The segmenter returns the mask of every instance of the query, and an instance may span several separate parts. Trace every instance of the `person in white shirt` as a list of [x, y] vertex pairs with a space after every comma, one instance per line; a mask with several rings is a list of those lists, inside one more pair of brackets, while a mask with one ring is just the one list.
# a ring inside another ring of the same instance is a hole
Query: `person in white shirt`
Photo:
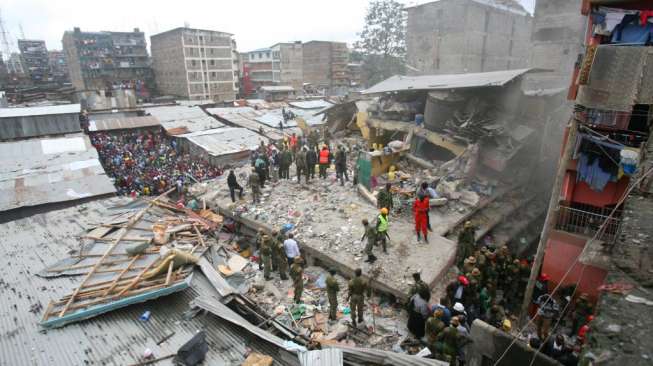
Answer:
[[300, 252], [297, 241], [294, 240], [294, 236], [292, 233], [288, 234], [288, 239], [285, 240], [283, 244], [285, 253], [288, 259], [288, 263], [293, 263], [295, 257], [296, 257], [300, 256]]

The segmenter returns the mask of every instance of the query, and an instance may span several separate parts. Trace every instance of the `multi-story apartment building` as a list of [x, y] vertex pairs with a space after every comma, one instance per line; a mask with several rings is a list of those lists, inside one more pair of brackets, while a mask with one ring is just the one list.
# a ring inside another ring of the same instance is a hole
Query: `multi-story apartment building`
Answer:
[[217, 31], [196, 29], [181, 27], [151, 36], [152, 63], [160, 93], [193, 99], [209, 99], [215, 101], [227, 101], [236, 99], [238, 88], [238, 55], [236, 49], [236, 43], [232, 34]]
[[291, 86], [296, 90], [301, 90], [303, 82], [303, 48], [301, 42], [294, 42], [292, 43], [278, 43], [268, 48], [259, 49], [243, 54], [243, 71], [248, 72], [248, 81], [252, 83], [250, 89], [255, 90], [262, 86], [278, 85]]
[[525, 68], [528, 64], [532, 18], [528, 12], [515, 0], [441, 0], [406, 8], [407, 17], [406, 43], [408, 72], [415, 75], [469, 73]]
[[150, 65], [144, 33], [137, 28], [132, 32], [82, 32], [79, 27], [65, 32], [62, 41], [69, 72], [71, 82], [78, 91], [90, 90], [134, 89], [138, 97], [148, 97], [154, 86], [153, 75]]
[[63, 51], [57, 50], [48, 50], [49, 66], [49, 73], [51, 77], [52, 81], [59, 83], [69, 82], [69, 75], [67, 63], [65, 55]]
[[48, 52], [46, 46], [45, 41], [41, 40], [32, 40], [20, 39], [18, 42], [18, 47], [20, 51], [22, 63], [25, 72], [29, 74], [30, 79], [35, 83], [48, 82], [49, 66]]
[[[647, 45], [648, 36], [653, 26], [650, 19], [648, 25], [640, 23], [641, 15], [650, 13], [651, 2], [613, 1], [610, 8], [599, 7], [600, 1], [584, 0], [582, 6], [584, 16], [581, 23], [587, 31], [585, 41], [586, 51], [572, 74], [573, 85], [568, 93], [575, 107], [563, 134], [563, 150], [554, 187], [548, 216], [538, 250], [542, 256], [541, 273], [546, 273], [555, 285], [577, 287], [576, 295], [587, 293], [593, 300], [600, 296], [599, 286], [605, 283], [606, 277], [615, 266], [651, 273], [650, 239], [630, 241], [638, 233], [622, 231], [624, 214], [628, 208], [629, 192], [648, 191], [648, 186], [634, 182], [642, 178], [649, 182], [651, 170], [642, 169], [642, 161], [651, 158], [646, 150], [653, 146], [649, 140], [651, 123], [653, 119], [653, 87], [649, 81], [653, 78], [653, 58]], [[612, 23], [604, 23], [600, 19], [617, 18], [622, 20]], [[568, 24], [568, 28], [575, 29], [576, 24]], [[540, 272], [536, 265], [535, 274]], [[591, 9], [594, 16], [588, 16]]]
[[341, 88], [348, 88], [350, 83], [348, 76], [348, 68], [349, 52], [346, 43], [340, 42], [316, 41], [311, 41], [303, 44], [303, 77], [304, 83], [309, 83], [316, 88], [324, 89], [330, 92], [336, 92]]

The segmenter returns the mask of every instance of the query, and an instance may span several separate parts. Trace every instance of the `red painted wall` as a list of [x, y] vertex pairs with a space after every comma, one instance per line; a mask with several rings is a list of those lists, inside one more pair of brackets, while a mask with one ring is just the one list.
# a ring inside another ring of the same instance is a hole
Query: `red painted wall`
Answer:
[[573, 269], [563, 282], [563, 286], [576, 283], [579, 279], [582, 271], [582, 278], [579, 285], [577, 294], [584, 292], [588, 293], [593, 299], [597, 298], [599, 294], [598, 287], [604, 283], [608, 271], [592, 266], [582, 264], [578, 262], [574, 263], [580, 254], [584, 246], [587, 239], [576, 235], [572, 235], [562, 232], [553, 230], [548, 240], [542, 269], [542, 273], [546, 273], [551, 277], [550, 291], [559, 283], [569, 268], [573, 265]]
[[[561, 194], [562, 201], [588, 204], [597, 207], [602, 207], [616, 204], [624, 194], [628, 186], [629, 181], [629, 177], [623, 177], [617, 182], [609, 182], [602, 192], [597, 192], [591, 189], [588, 184], [582, 181], [576, 182], [576, 171], [567, 171], [563, 183]], [[574, 164], [573, 168], [575, 168], [575, 161]]]

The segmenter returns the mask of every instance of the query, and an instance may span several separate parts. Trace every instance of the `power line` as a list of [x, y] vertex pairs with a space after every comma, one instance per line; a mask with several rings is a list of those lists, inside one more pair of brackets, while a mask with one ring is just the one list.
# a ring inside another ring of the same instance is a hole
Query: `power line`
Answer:
[[[609, 220], [612, 219], [618, 208], [626, 199], [635, 187], [639, 185], [639, 183], [653, 172], [653, 167], [635, 181], [630, 183], [629, 187], [617, 204], [603, 222], [593, 237], [588, 242], [596, 239], [607, 227]], [[549, 297], [542, 306], [544, 306], [553, 300], [553, 296], [558, 290], [586, 250], [590, 246], [586, 244], [562, 277], [557, 286], [554, 288]], [[511, 347], [517, 342], [518, 338], [514, 337], [513, 341], [508, 346], [497, 361], [494, 364], [494, 366], [498, 365], [508, 352]], [[535, 317], [532, 317], [519, 331], [520, 334], [529, 326], [534, 322]], [[576, 282], [576, 286], [572, 295], [576, 292], [584, 271], [585, 267], [584, 265], [581, 269], [581, 274]], [[560, 318], [552, 330], [555, 330], [561, 320]], [[544, 339], [541, 345], [537, 352], [539, 352], [544, 343]], [[572, 301], [569, 302], [565, 308], [566, 309]], [[537, 353], [532, 357], [536, 358]]]

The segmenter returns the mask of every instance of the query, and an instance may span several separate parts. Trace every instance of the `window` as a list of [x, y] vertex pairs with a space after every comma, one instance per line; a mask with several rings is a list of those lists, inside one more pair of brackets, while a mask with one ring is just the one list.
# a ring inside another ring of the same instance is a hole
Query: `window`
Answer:
[[216, 78], [216, 73], [215, 72], [211, 72], [211, 78]]
[[210, 64], [211, 66], [215, 66], [215, 60], [210, 60]]
[[203, 42], [203, 36], [199, 36], [199, 41], [202, 42]]
[[270, 58], [270, 52], [266, 52], [266, 58]]
[[192, 66], [196, 66], [196, 61], [195, 60], [191, 60], [191, 64]]
[[188, 39], [187, 37], [187, 42], [190, 44], [194, 43], [193, 42], [193, 40], [190, 36]]

